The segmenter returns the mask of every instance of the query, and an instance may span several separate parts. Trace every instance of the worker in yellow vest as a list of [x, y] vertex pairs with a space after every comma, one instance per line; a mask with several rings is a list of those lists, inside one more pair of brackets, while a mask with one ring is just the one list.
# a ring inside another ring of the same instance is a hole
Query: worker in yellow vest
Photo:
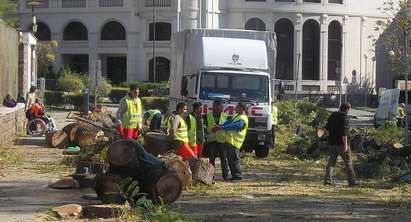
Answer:
[[213, 129], [216, 125], [223, 124], [227, 119], [227, 114], [223, 112], [223, 105], [221, 100], [214, 100], [212, 108], [212, 112], [207, 112], [207, 136], [205, 148], [205, 156], [209, 157], [209, 160], [212, 165], [215, 166], [215, 159], [219, 156], [221, 163], [222, 176], [224, 180], [228, 180], [228, 166], [226, 146], [226, 133], [223, 131], [214, 132]]
[[242, 178], [240, 163], [240, 149], [242, 146], [245, 139], [248, 128], [248, 118], [246, 114], [247, 107], [243, 102], [239, 102], [236, 107], [236, 113], [232, 119], [226, 121], [224, 124], [215, 126], [213, 129], [213, 131], [217, 132], [222, 130], [226, 132], [227, 138], [226, 148], [228, 160], [228, 163], [232, 176], [230, 180], [234, 181], [235, 180], [241, 180]]
[[148, 128], [151, 132], [153, 130], [157, 130], [161, 129], [161, 124], [162, 114], [160, 110], [156, 109], [152, 109], [145, 111], [143, 115], [143, 126], [144, 128]]
[[203, 122], [202, 111], [202, 104], [199, 102], [195, 102], [193, 105], [193, 109], [192, 113], [189, 114], [189, 139], [190, 145], [193, 151], [199, 159], [202, 155], [202, 150], [204, 138]]
[[177, 104], [176, 108], [176, 112], [172, 114], [168, 121], [167, 126], [168, 134], [170, 138], [171, 142], [171, 147], [176, 150], [177, 154], [179, 154], [184, 160], [192, 158], [196, 158], [196, 154], [193, 151], [189, 145], [188, 127], [185, 119], [187, 115], [187, 107], [186, 103], [182, 102]]
[[125, 97], [121, 99], [117, 113], [117, 120], [116, 129], [124, 138], [137, 139], [141, 132], [142, 126], [142, 107], [140, 98], [138, 98], [139, 94], [139, 89], [137, 85], [131, 83], [129, 93]]
[[274, 148], [275, 146], [275, 142], [276, 130], [278, 123], [278, 109], [274, 104], [273, 102], [272, 107], [272, 142], [271, 147]]

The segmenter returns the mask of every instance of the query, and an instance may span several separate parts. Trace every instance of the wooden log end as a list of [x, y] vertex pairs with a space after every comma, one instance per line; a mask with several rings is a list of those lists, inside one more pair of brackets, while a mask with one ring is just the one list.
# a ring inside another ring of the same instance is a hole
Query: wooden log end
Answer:
[[135, 145], [132, 141], [126, 140], [118, 140], [110, 145], [108, 149], [108, 157], [109, 163], [110, 163], [116, 166], [124, 166], [128, 163], [133, 160], [136, 155], [136, 152]]
[[157, 181], [154, 188], [154, 191], [156, 195], [159, 200], [161, 199], [165, 204], [169, 204], [175, 202], [180, 196], [182, 192], [182, 183], [177, 174], [173, 172], [170, 172], [160, 177]]

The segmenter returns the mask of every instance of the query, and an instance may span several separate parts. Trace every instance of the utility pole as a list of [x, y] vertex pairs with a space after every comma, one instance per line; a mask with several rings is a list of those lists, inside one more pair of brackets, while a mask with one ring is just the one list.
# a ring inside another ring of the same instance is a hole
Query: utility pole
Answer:
[[299, 69], [300, 65], [301, 53], [298, 53], [297, 56], [297, 67], [295, 77], [295, 87], [294, 91], [295, 95], [295, 101], [299, 100], [298, 99], [298, 81]]

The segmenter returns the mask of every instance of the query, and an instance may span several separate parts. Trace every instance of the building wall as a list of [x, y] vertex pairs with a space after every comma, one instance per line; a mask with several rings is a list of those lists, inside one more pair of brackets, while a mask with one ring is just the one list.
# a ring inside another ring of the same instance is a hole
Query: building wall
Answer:
[[[369, 36], [378, 37], [378, 33], [374, 33], [376, 21], [388, 17], [377, 9], [382, 6], [384, 0], [344, 0], [342, 4], [332, 4], [325, 0], [320, 3], [306, 3], [301, 0], [294, 2], [277, 2], [273, 0], [267, 0], [263, 2], [248, 2], [244, 0], [183, 0], [178, 25], [177, 8], [177, 1], [171, 0], [166, 7], [155, 7], [154, 12], [156, 22], [168, 22], [172, 24], [172, 31], [176, 32], [178, 28], [182, 29], [193, 28], [225, 28], [244, 29], [246, 22], [253, 17], [263, 20], [268, 31], [274, 31], [275, 23], [282, 18], [288, 18], [293, 24], [295, 29], [294, 58], [294, 70], [299, 70], [297, 78], [302, 79], [302, 70], [297, 58], [298, 53], [302, 53], [302, 27], [307, 20], [313, 19], [320, 24], [321, 47], [320, 49], [320, 81], [302, 81], [298, 88], [301, 92], [303, 85], [319, 85], [321, 92], [327, 92], [330, 87], [338, 85], [340, 81], [328, 81], [327, 77], [328, 61], [328, 24], [336, 19], [342, 26], [343, 56], [341, 68], [342, 75], [341, 80], [345, 77], [351, 82], [353, 69], [357, 71], [357, 81], [369, 80], [371, 84], [375, 84], [376, 65], [372, 61], [375, 49]], [[145, 4], [151, 0], [123, 0], [123, 7], [99, 8], [99, 0], [88, 0], [85, 8], [62, 8], [62, 0], [50, 0], [49, 8], [36, 8], [35, 12], [38, 21], [42, 21], [50, 27], [52, 34], [52, 38], [59, 42], [58, 53], [63, 54], [88, 54], [90, 59], [89, 72], [94, 74], [95, 68], [93, 61], [99, 58], [99, 54], [127, 54], [127, 80], [148, 80], [149, 62], [153, 55], [152, 42], [148, 40], [148, 26], [153, 18], [153, 8]], [[112, 20], [120, 22], [125, 28], [127, 32], [127, 40], [123, 42], [108, 42], [99, 40], [100, 30], [104, 23]], [[80, 21], [88, 28], [89, 40], [84, 42], [69, 42], [61, 40], [64, 27], [71, 21]], [[170, 41], [155, 41], [155, 54], [171, 60]], [[23, 27], [30, 25], [31, 11], [23, 6], [20, 10]], [[62, 64], [62, 56], [59, 56], [56, 63], [57, 70]], [[287, 81], [287, 84], [294, 85], [294, 81]]]
[[1, 102], [8, 93], [14, 98], [16, 98], [18, 91], [18, 54], [19, 38], [18, 33], [8, 26], [0, 19], [0, 81], [0, 96]]

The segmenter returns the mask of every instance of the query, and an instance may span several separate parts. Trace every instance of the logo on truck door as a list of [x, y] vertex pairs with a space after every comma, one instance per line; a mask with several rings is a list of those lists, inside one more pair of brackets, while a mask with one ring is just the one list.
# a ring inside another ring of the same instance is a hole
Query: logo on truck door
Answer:
[[[250, 106], [247, 111], [247, 115], [249, 115], [253, 117], [256, 117], [263, 116], [263, 107], [255, 106]], [[235, 105], [228, 105], [224, 106], [224, 112], [231, 116], [235, 114]], [[203, 113], [205, 114], [212, 111], [212, 106], [207, 105], [209, 104], [204, 104], [203, 107]]]
[[235, 52], [232, 56], [232, 61], [233, 59], [234, 64], [237, 64], [240, 57], [239, 58], [239, 54], [235, 54]]

